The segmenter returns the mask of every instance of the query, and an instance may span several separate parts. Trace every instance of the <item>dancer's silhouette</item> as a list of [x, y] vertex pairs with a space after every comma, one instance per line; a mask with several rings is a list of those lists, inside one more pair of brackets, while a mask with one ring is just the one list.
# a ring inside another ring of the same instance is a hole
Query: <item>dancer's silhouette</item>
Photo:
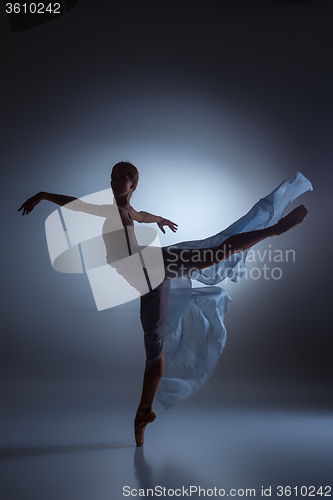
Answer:
[[[198, 244], [195, 252], [186, 251], [186, 262], [182, 257], [182, 244], [172, 246], [172, 252], [168, 251], [169, 247], [162, 248], [165, 272], [165, 278], [161, 284], [141, 297], [141, 308], [140, 313], [144, 334], [146, 354], [146, 370], [144, 375], [141, 399], [135, 418], [135, 436], [137, 447], [142, 445], [146, 425], [155, 420], [156, 416], [152, 409], [152, 405], [164, 372], [164, 359], [163, 344], [165, 327], [167, 319], [167, 308], [170, 280], [186, 275], [194, 270], [201, 270], [218, 264], [228, 259], [234, 254], [245, 250], [267, 238], [284, 233], [303, 221], [309, 211], [301, 205], [275, 223], [265, 228], [232, 234], [240, 221], [229, 227], [230, 237], [227, 230], [207, 240], [214, 242], [205, 248]], [[111, 186], [125, 232], [128, 249], [139, 247], [135, 239], [134, 222], [143, 223], [156, 223], [163, 232], [165, 226], [176, 232], [177, 224], [165, 218], [141, 211], [137, 212], [130, 204], [131, 197], [138, 184], [139, 175], [137, 169], [129, 162], [120, 162], [113, 167], [111, 175]], [[29, 214], [41, 200], [47, 200], [62, 206], [90, 213], [105, 218], [103, 236], [107, 251], [107, 261], [131, 283], [131, 271], [122, 271], [117, 268], [117, 257], [119, 261], [119, 250], [122, 244], [110, 228], [113, 205], [93, 205], [69, 196], [40, 192], [25, 202], [19, 209], [23, 215]], [[281, 208], [281, 200], [271, 202], [274, 211], [275, 205], [279, 207], [278, 213], [283, 213], [293, 199], [310, 187], [295, 187], [289, 199], [285, 199], [285, 188], [282, 195], [285, 206]], [[239, 221], [255, 220], [259, 209], [253, 210]], [[217, 236], [224, 235], [220, 244], [214, 245]], [[266, 225], [273, 221], [273, 213], [269, 214]], [[271, 196], [280, 192], [286, 181]], [[303, 180], [309, 183], [300, 173]], [[268, 201], [269, 197], [260, 201]], [[118, 257], [113, 256], [118, 252]]]

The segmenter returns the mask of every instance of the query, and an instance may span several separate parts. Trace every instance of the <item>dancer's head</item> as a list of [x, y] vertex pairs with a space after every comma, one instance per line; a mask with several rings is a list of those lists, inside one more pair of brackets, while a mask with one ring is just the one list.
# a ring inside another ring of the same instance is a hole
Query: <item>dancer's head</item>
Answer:
[[111, 176], [111, 187], [116, 198], [119, 197], [127, 197], [129, 200], [137, 186], [139, 178], [139, 173], [135, 166], [128, 162], [121, 161], [115, 165], [112, 169]]

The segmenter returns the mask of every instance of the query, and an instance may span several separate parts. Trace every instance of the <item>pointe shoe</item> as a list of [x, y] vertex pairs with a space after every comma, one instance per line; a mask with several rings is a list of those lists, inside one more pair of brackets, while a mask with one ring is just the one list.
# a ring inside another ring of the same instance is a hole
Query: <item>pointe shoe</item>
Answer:
[[136, 443], [137, 447], [142, 446], [144, 439], [144, 434], [147, 424], [152, 422], [156, 419], [156, 415], [153, 411], [149, 410], [139, 410], [138, 408], [136, 415], [134, 423], [134, 430]]
[[304, 205], [300, 205], [293, 210], [287, 215], [281, 219], [280, 219], [278, 223], [271, 228], [274, 229], [273, 234], [278, 235], [282, 234], [286, 232], [295, 226], [301, 223], [307, 215], [308, 211]]

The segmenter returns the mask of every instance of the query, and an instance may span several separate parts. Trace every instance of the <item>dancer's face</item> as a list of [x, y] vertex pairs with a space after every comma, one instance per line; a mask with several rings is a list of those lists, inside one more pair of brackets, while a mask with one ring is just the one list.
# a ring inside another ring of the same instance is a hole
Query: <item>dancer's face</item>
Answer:
[[111, 179], [111, 187], [115, 197], [119, 197], [126, 196], [130, 193], [136, 182], [132, 181], [126, 168], [119, 166], [112, 168]]

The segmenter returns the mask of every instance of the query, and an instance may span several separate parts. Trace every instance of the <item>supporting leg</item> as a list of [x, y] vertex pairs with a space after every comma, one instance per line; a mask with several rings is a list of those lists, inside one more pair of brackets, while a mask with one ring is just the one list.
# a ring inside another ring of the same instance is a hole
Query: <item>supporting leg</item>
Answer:
[[[167, 320], [167, 308], [170, 284], [170, 280], [164, 280], [160, 285], [150, 292], [141, 297], [141, 308], [140, 313], [141, 321], [144, 332], [144, 337], [147, 360], [147, 365], [151, 367], [145, 371], [141, 398], [134, 423], [136, 444], [140, 447], [143, 443], [144, 432], [147, 424], [154, 421], [156, 416], [152, 409], [152, 405], [164, 372], [164, 364], [163, 341], [164, 333]], [[151, 366], [154, 359], [159, 359], [156, 363]]]
[[155, 365], [147, 371], [145, 372], [141, 399], [135, 418], [134, 425], [135, 438], [137, 446], [142, 446], [144, 439], [144, 433], [147, 424], [152, 422], [156, 419], [156, 415], [152, 410], [152, 405], [164, 372], [164, 353], [162, 353], [161, 357]]
[[139, 407], [145, 406], [151, 410], [152, 405], [155, 397], [162, 377], [164, 372], [164, 351], [156, 364], [151, 368], [145, 372], [144, 377], [142, 393], [141, 399]]

